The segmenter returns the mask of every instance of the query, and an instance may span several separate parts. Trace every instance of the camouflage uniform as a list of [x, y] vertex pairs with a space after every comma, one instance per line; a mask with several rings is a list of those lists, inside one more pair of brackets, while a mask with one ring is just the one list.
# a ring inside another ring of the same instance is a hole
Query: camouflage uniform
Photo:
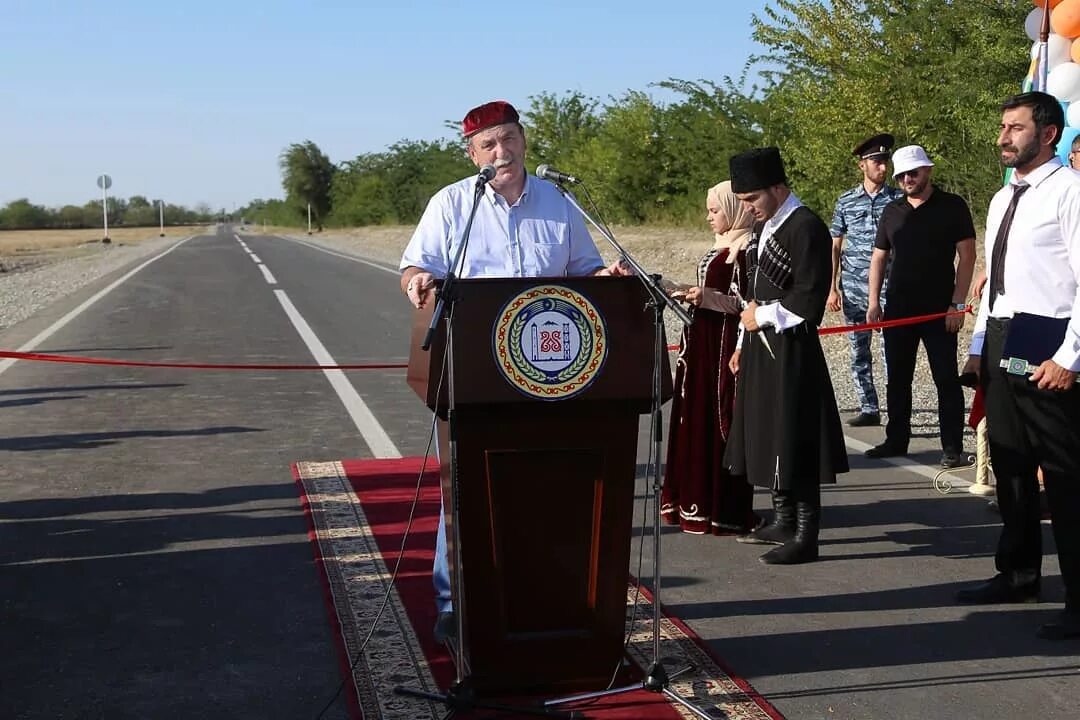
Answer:
[[[868, 309], [869, 268], [879, 220], [886, 205], [904, 194], [898, 189], [885, 184], [875, 196], [869, 195], [861, 183], [839, 196], [832, 220], [830, 231], [833, 238], [844, 237], [844, 244], [840, 261], [840, 283], [843, 313], [847, 324], [865, 323]], [[850, 333], [852, 374], [855, 381], [861, 414], [879, 415], [879, 405], [872, 372], [872, 331]]]

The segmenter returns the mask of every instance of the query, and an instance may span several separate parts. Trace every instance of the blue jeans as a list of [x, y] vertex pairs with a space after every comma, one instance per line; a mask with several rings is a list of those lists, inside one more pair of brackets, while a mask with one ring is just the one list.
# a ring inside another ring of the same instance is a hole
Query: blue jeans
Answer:
[[[878, 396], [875, 386], [873, 374], [873, 360], [872, 345], [873, 331], [848, 332], [851, 349], [851, 368], [861, 413], [876, 415], [880, 413]], [[856, 303], [845, 294], [843, 298], [843, 313], [848, 324], [861, 324], [866, 322], [867, 307]], [[887, 374], [887, 362], [884, 366]], [[883, 349], [883, 362], [885, 353]]]

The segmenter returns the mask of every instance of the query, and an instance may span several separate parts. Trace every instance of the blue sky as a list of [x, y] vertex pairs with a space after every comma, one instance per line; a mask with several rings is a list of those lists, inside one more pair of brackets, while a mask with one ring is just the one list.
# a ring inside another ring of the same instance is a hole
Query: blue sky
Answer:
[[767, 5], [767, 0], [686, 0], [674, 3], [565, 1], [466, 4], [427, 2], [192, 0], [168, 3], [151, 0], [4, 0], [0, 14], [0, 205], [22, 196], [43, 205], [82, 204], [96, 196], [95, 177], [109, 172], [118, 196], [144, 195], [190, 206], [204, 201], [216, 209], [282, 195], [276, 157], [287, 144], [311, 139], [337, 163], [402, 140], [447, 137], [444, 120], [459, 120], [471, 106], [499, 97], [525, 107], [531, 94], [574, 90], [603, 99], [668, 78], [719, 80], [740, 74], [749, 54], [761, 51], [750, 38], [750, 16]]

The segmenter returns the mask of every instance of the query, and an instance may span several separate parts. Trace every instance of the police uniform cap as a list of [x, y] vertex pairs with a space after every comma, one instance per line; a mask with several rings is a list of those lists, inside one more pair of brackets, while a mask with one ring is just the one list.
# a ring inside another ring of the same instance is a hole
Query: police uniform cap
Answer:
[[853, 154], [860, 159], [867, 159], [877, 157], [889, 158], [895, 139], [891, 134], [883, 133], [868, 138], [854, 148]]

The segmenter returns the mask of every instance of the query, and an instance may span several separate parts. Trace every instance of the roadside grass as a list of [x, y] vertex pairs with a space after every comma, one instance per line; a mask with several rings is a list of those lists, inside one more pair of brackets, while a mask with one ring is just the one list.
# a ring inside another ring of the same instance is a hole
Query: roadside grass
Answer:
[[[49, 254], [54, 251], [61, 251], [101, 242], [103, 235], [102, 228], [61, 230], [55, 229], [33, 230], [0, 231], [0, 256], [13, 256]], [[124, 243], [129, 244], [159, 237], [159, 230], [155, 227], [118, 227], [109, 229], [110, 240], [114, 243]], [[165, 236], [170, 237], [182, 237], [205, 232], [205, 226], [165, 227]]]

